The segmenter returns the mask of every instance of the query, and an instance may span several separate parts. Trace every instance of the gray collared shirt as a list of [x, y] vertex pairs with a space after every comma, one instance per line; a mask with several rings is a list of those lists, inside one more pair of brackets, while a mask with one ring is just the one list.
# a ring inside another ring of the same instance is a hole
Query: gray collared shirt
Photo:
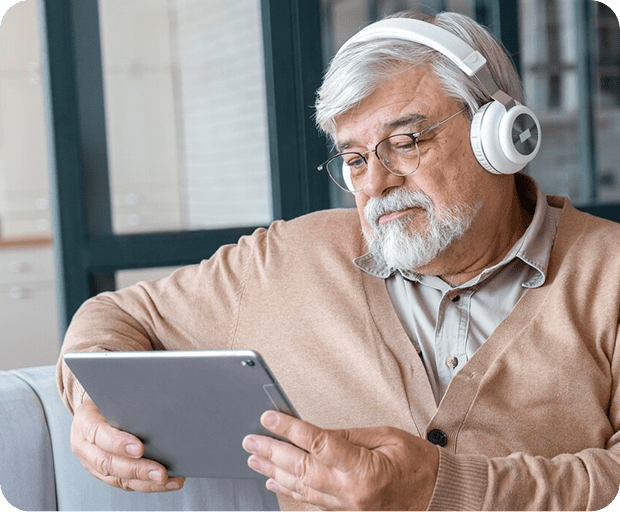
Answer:
[[387, 290], [403, 327], [423, 360], [437, 403], [441, 400], [452, 378], [456, 374], [510, 312], [527, 289], [542, 286], [545, 282], [550, 252], [554, 242], [561, 209], [549, 206], [544, 195], [536, 187], [536, 205], [533, 218], [526, 231], [501, 262], [485, 270], [480, 274], [462, 285], [452, 287], [437, 276], [426, 276], [406, 271], [396, 271], [388, 267], [383, 261], [368, 254], [356, 259], [355, 264], [362, 270], [376, 277], [386, 279]]

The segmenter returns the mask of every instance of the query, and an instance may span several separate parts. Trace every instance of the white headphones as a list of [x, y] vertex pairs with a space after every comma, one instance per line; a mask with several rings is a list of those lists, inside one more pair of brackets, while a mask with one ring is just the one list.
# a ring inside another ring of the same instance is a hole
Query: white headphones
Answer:
[[535, 157], [539, 150], [541, 142], [541, 129], [539, 121], [532, 111], [499, 89], [486, 66], [486, 59], [478, 52], [454, 34], [437, 26], [420, 20], [405, 18], [397, 18], [376, 22], [363, 29], [351, 38], [340, 48], [339, 52], [351, 44], [381, 39], [399, 39], [419, 43], [434, 49], [446, 56], [468, 75], [474, 77], [494, 101], [484, 104], [473, 116], [470, 132], [470, 140], [474, 154], [482, 166], [490, 172], [497, 174], [511, 174], [520, 171]]

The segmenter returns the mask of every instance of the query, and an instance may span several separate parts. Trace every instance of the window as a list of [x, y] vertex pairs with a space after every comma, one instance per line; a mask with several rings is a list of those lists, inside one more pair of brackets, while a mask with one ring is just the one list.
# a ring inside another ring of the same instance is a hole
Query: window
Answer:
[[320, 31], [318, 3], [286, 0], [275, 9], [268, 0], [209, 0], [41, 0], [44, 84], [48, 109], [54, 220], [61, 295], [61, 331], [82, 302], [97, 292], [115, 289], [125, 278], [117, 271], [193, 264], [211, 255], [219, 246], [231, 242], [276, 218], [289, 219], [327, 206], [327, 184], [314, 170], [328, 155], [312, 124], [310, 105], [321, 75], [322, 60], [316, 44]]
[[522, 74], [527, 104], [536, 111], [541, 120], [543, 139], [540, 153], [530, 166], [530, 172], [539, 182], [545, 192], [567, 196], [577, 205], [620, 202], [620, 171], [617, 166], [620, 156], [619, 138], [620, 134], [620, 51], [618, 21], [613, 12], [604, 4], [593, 1], [586, 4], [573, 0], [520, 0]]
[[260, 0], [192, 2], [177, 0], [100, 0], [99, 7], [113, 227], [116, 233], [231, 227], [268, 224], [272, 218]]
[[25, 0], [11, 7], [5, 15], [0, 26], [0, 236], [7, 238], [37, 238], [51, 242], [51, 226], [47, 151], [46, 142], [43, 87], [41, 73], [40, 40], [38, 36], [38, 16], [36, 0]]

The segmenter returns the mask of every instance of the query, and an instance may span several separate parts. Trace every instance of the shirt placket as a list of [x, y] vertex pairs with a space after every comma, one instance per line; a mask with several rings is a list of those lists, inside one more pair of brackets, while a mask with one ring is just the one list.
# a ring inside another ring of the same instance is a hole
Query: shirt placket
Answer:
[[460, 370], [467, 360], [466, 350], [471, 300], [474, 289], [456, 290], [450, 290], [443, 294], [438, 312], [435, 334], [436, 368], [439, 379], [441, 397], [444, 394], [453, 376]]

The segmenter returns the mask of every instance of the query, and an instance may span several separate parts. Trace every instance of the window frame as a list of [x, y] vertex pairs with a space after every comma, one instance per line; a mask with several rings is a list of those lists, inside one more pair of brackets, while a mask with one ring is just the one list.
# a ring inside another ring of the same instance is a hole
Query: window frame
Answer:
[[[191, 265], [211, 256], [222, 244], [232, 243], [261, 226], [245, 226], [229, 229], [212, 229], [114, 235], [111, 214], [98, 4], [98, 0], [39, 0], [43, 73], [49, 146], [50, 179], [61, 332], [65, 331], [73, 315], [85, 300], [100, 292], [115, 289], [115, 270]], [[298, 0], [261, 0], [267, 98], [267, 110], [271, 167], [273, 218], [288, 220], [313, 211], [329, 207], [328, 183], [315, 171], [316, 163], [327, 159], [326, 145], [313, 126], [311, 107], [323, 66], [321, 51], [312, 43], [320, 40], [320, 15], [318, 2]]]

